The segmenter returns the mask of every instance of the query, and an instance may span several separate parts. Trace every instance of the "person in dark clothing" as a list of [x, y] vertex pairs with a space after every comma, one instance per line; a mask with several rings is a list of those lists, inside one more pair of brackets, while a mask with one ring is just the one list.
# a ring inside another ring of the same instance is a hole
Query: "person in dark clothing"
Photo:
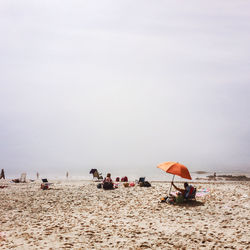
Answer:
[[103, 189], [113, 189], [114, 187], [113, 186], [113, 182], [111, 178], [111, 174], [109, 173], [108, 173], [103, 182]]
[[1, 178], [5, 179], [5, 176], [4, 169], [1, 170], [0, 179], [3, 179]]

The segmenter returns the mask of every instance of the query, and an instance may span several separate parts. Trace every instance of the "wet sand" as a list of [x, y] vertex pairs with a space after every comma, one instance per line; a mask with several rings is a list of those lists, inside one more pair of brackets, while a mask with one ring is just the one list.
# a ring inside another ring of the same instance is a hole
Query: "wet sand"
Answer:
[[109, 249], [143, 249], [147, 248], [154, 249], [219, 249], [223, 248], [240, 249], [250, 249], [250, 182], [212, 183], [207, 184], [198, 183], [194, 184], [198, 189], [209, 188], [211, 193], [204, 197], [198, 197], [196, 202], [183, 205], [170, 205], [166, 203], [160, 203], [160, 198], [165, 196], [170, 183], [153, 182], [151, 188], [147, 188], [138, 186], [126, 188], [121, 185], [116, 190], [108, 191], [96, 188], [97, 183], [89, 181], [56, 181], [50, 190], [40, 190], [40, 182], [18, 184], [0, 181], [1, 186], [4, 182], [8, 187], [0, 189], [1, 204], [0, 209], [0, 243], [1, 249]]

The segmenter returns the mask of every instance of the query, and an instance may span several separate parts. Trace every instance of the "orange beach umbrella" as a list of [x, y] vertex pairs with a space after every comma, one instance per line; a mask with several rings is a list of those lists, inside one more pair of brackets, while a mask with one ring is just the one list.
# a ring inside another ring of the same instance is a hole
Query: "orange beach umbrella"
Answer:
[[159, 168], [168, 173], [175, 175], [177, 175], [183, 178], [188, 179], [192, 179], [188, 170], [187, 167], [177, 162], [165, 162], [158, 165], [157, 168]]
[[173, 174], [173, 177], [170, 188], [169, 193], [171, 192], [172, 184], [172, 183], [174, 179], [175, 175], [177, 175], [183, 178], [191, 180], [192, 179], [188, 170], [187, 167], [177, 162], [165, 162], [158, 165], [157, 168], [159, 168], [168, 173]]

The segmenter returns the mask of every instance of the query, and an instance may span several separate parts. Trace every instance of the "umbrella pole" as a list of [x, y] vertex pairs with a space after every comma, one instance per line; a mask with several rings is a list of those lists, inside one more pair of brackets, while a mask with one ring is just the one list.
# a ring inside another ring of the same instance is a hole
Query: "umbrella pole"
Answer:
[[172, 187], [172, 183], [174, 180], [175, 175], [173, 175], [173, 176], [170, 188], [169, 193], [170, 194]]

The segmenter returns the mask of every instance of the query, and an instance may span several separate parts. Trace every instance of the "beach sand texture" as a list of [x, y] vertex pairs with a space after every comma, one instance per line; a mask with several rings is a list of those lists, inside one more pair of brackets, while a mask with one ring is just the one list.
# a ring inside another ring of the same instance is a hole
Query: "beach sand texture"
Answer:
[[[40, 182], [19, 184], [9, 183], [7, 188], [0, 189], [1, 204], [0, 209], [0, 243], [1, 249], [122, 249], [143, 249], [147, 248], [154, 249], [219, 249], [223, 248], [242, 249], [250, 249], [250, 182], [195, 184], [197, 188], [209, 188], [211, 192], [208, 196], [198, 198], [196, 203], [180, 206], [160, 202], [160, 198], [165, 196], [170, 183], [152, 183], [152, 188], [147, 188], [138, 186], [126, 188], [120, 185], [118, 189], [110, 191], [96, 188], [97, 183], [89, 181], [55, 181], [51, 190], [40, 190]], [[180, 188], [184, 184], [178, 184]]]

